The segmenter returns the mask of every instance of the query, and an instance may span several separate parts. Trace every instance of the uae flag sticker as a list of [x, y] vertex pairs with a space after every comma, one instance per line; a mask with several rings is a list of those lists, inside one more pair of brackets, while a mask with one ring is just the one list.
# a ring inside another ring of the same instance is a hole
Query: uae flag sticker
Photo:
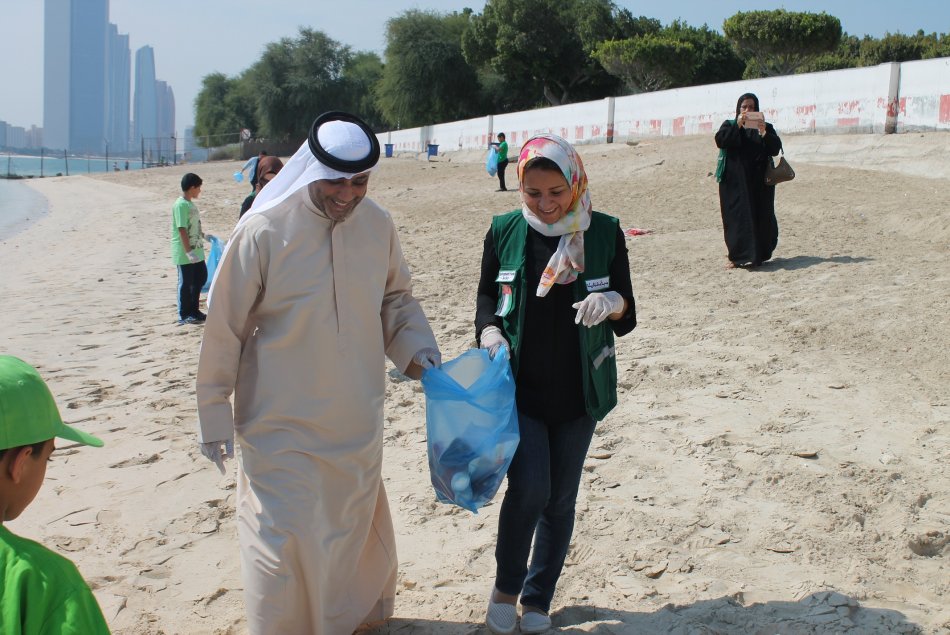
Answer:
[[503, 284], [501, 287], [501, 295], [499, 299], [495, 316], [496, 315], [500, 317], [506, 317], [511, 311], [513, 307], [513, 293], [511, 285]]

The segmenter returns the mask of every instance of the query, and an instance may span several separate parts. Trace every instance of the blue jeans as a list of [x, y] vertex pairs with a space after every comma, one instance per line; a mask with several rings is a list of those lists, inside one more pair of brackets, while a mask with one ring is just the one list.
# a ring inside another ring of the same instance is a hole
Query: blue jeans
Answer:
[[[596, 422], [587, 415], [573, 421], [551, 424], [519, 413], [520, 442], [507, 473], [508, 485], [500, 513], [497, 543], [495, 553], [497, 567], [495, 587], [503, 593], [521, 596], [520, 603], [548, 612], [570, 543], [575, 519], [575, 504], [584, 463]], [[529, 569], [528, 560], [533, 538], [534, 548]]]

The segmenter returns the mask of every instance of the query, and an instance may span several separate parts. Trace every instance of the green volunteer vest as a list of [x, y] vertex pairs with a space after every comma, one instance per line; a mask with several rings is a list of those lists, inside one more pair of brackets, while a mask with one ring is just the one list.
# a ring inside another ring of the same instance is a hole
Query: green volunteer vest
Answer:
[[[510, 344], [512, 374], [517, 377], [526, 293], [535, 291], [526, 289], [525, 264], [525, 248], [529, 226], [520, 209], [492, 218], [493, 241], [500, 265], [497, 281], [499, 285], [499, 306], [511, 306], [502, 318], [503, 328]], [[582, 364], [583, 387], [587, 413], [598, 422], [617, 404], [616, 384], [617, 374], [613, 331], [606, 320], [602, 324], [589, 328], [578, 324]], [[590, 227], [584, 234], [585, 254], [585, 269], [573, 284], [575, 300], [580, 301], [592, 291], [609, 291], [609, 267], [614, 257], [618, 219], [593, 211]]]

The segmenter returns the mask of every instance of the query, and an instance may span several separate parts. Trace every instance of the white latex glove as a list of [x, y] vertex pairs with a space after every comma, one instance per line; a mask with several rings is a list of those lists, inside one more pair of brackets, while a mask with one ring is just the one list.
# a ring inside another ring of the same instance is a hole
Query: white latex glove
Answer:
[[590, 293], [584, 300], [573, 304], [573, 308], [578, 309], [575, 319], [575, 324], [583, 323], [587, 328], [601, 323], [611, 314], [621, 312], [624, 308], [624, 300], [617, 292], [612, 291]]
[[199, 262], [199, 258], [195, 251], [191, 250], [186, 253], [186, 257], [188, 258], [189, 262], [193, 264]]
[[508, 355], [509, 351], [509, 345], [501, 331], [497, 326], [489, 325], [482, 330], [480, 340], [480, 348], [487, 349], [491, 359], [493, 359], [499, 350], [503, 348]]
[[199, 443], [201, 452], [206, 457], [216, 464], [221, 473], [225, 474], [224, 460], [228, 458], [234, 458], [234, 443], [233, 437], [223, 440], [203, 443]]
[[441, 354], [437, 349], [431, 348], [424, 348], [415, 353], [412, 359], [412, 361], [423, 369], [436, 368], [441, 367]]

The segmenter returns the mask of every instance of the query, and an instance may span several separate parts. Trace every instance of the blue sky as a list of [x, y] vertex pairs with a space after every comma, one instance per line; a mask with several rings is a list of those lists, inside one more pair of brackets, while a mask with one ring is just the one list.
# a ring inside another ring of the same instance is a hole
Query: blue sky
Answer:
[[[356, 50], [371, 50], [383, 54], [386, 21], [412, 8], [448, 12], [468, 7], [481, 13], [485, 0], [271, 0], [265, 3], [248, 0], [110, 0], [110, 21], [118, 25], [119, 32], [129, 34], [132, 52], [147, 44], [155, 49], [157, 77], [171, 84], [176, 98], [176, 127], [179, 133], [193, 123], [193, 103], [205, 75], [218, 71], [233, 76], [255, 63], [267, 43], [295, 35], [299, 25], [317, 29]], [[860, 36], [867, 34], [880, 38], [885, 32], [950, 32], [950, 3], [946, 0], [807, 0], [719, 2], [712, 0], [664, 0], [654, 3], [614, 0], [635, 14], [655, 18], [666, 24], [677, 18], [695, 26], [706, 24], [720, 31], [724, 19], [739, 11], [784, 8], [791, 11], [827, 12], [839, 18], [845, 31]], [[4, 23], [0, 29], [0, 119], [16, 126], [42, 125], [43, 59], [43, 0], [3, 1], [0, 5]]]

